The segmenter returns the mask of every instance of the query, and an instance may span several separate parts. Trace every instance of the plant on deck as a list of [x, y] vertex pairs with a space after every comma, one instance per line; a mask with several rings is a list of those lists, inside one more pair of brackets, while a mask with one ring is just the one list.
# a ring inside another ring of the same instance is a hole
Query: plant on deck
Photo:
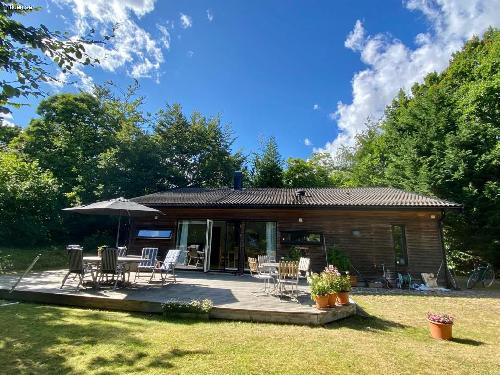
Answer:
[[204, 314], [209, 314], [213, 307], [213, 302], [207, 298], [202, 300], [181, 301], [177, 300], [169, 300], [162, 304], [162, 309], [164, 316], [172, 313], [181, 313]]
[[330, 289], [329, 285], [323, 276], [314, 272], [308, 279], [308, 283], [310, 284], [311, 296], [312, 301], [316, 300], [317, 295], [318, 296], [325, 296], [329, 294]]

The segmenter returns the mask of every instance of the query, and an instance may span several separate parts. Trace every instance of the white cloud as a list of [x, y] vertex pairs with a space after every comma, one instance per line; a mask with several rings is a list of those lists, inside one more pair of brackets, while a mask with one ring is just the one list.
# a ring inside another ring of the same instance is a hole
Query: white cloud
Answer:
[[181, 13], [180, 14], [180, 18], [181, 26], [185, 29], [192, 27], [192, 17], [191, 17], [188, 15]]
[[319, 110], [320, 107], [319, 104], [315, 104], [314, 103], [313, 108], [314, 111]]
[[194, 51], [190, 50], [187, 52], [187, 56], [190, 58], [192, 58], [194, 55]]
[[[96, 37], [109, 35], [115, 25], [114, 36], [105, 44], [94, 44], [86, 46], [86, 51], [90, 56], [99, 60], [97, 67], [112, 73], [122, 68], [131, 77], [154, 77], [158, 78], [160, 66], [164, 60], [162, 47], [169, 49], [169, 40], [160, 28], [162, 37], [158, 39], [154, 38], [136, 22], [135, 17], [139, 18], [154, 10], [155, 0], [52, 0], [62, 8], [66, 6], [70, 8], [73, 14], [73, 23], [77, 35], [85, 35], [93, 28], [96, 32]], [[73, 75], [79, 79], [79, 87], [85, 89], [91, 88], [93, 84], [92, 78], [86, 75], [84, 66], [76, 65], [73, 70]], [[59, 73], [60, 83], [53, 83], [52, 86], [59, 87], [67, 83], [68, 79], [66, 75]]]
[[304, 145], [307, 146], [312, 146], [313, 144], [309, 138], [305, 138], [304, 141]]
[[214, 18], [214, 16], [211, 10], [209, 9], [206, 10], [207, 18], [210, 21], [208, 22], [212, 22]]
[[8, 127], [14, 127], [15, 125], [12, 120], [13, 120], [13, 117], [11, 113], [0, 113], [0, 124], [1, 124]]
[[170, 41], [171, 39], [170, 34], [167, 27], [159, 24], [156, 25], [162, 36], [161, 36], [160, 40], [165, 48], [168, 49], [170, 48]]
[[365, 36], [365, 31], [363, 27], [361, 20], [357, 20], [354, 28], [349, 34], [347, 38], [344, 43], [344, 47], [354, 50], [358, 50], [361, 46], [364, 40]]
[[401, 41], [387, 34], [368, 35], [359, 19], [345, 41], [346, 47], [360, 53], [361, 60], [367, 67], [353, 76], [352, 83], [352, 103], [337, 102], [336, 110], [328, 116], [336, 122], [339, 132], [336, 138], [317, 151], [328, 151], [334, 153], [340, 145], [352, 145], [357, 134], [364, 130], [367, 119], [377, 120], [383, 116], [385, 108], [402, 87], [408, 93], [414, 82], [421, 82], [425, 75], [433, 71], [441, 71], [447, 66], [452, 53], [460, 49], [465, 41], [474, 35], [480, 35], [490, 26], [500, 26], [500, 0], [437, 0], [433, 1], [419, 0], [410, 0], [404, 4], [408, 10], [421, 12], [429, 23], [430, 29], [415, 36], [416, 47], [412, 48], [406, 45]]

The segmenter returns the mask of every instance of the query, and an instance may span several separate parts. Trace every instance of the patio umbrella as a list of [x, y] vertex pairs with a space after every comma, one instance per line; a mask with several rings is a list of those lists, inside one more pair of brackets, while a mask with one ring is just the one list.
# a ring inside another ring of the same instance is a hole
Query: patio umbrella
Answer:
[[119, 236], [120, 232], [121, 218], [123, 216], [129, 216], [129, 223], [131, 217], [144, 217], [162, 214], [162, 212], [156, 209], [148, 207], [120, 197], [115, 199], [105, 201], [97, 202], [87, 205], [68, 208], [63, 209], [63, 211], [67, 211], [91, 215], [100, 215], [119, 216], [118, 227], [116, 241], [116, 246], [118, 246]]

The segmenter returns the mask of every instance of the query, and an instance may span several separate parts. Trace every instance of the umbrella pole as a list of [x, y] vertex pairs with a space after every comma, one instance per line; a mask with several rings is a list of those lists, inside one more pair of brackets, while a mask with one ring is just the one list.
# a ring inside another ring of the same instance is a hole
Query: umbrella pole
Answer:
[[120, 228], [121, 224], [121, 216], [119, 216], [117, 232], [116, 241], [116, 247], [120, 246], [119, 245]]

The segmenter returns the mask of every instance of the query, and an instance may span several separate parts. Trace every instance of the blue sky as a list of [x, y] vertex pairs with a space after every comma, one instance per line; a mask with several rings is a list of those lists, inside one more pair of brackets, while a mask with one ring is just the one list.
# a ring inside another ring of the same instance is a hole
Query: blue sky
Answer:
[[[75, 35], [93, 27], [100, 32], [108, 29], [117, 21], [121, 29], [110, 45], [93, 51], [102, 61], [104, 66], [93, 68], [79, 68], [75, 77], [60, 76], [61, 83], [47, 89], [51, 92], [73, 91], [87, 88], [90, 83], [101, 83], [110, 79], [124, 88], [135, 76], [141, 84], [140, 93], [146, 97], [145, 111], [155, 112], [167, 103], [181, 102], [186, 112], [197, 110], [206, 115], [221, 114], [224, 123], [230, 124], [237, 139], [233, 148], [249, 153], [257, 148], [260, 137], [276, 136], [283, 157], [307, 157], [316, 149], [332, 152], [341, 144], [351, 145], [357, 133], [363, 130], [366, 117], [377, 119], [399, 88], [408, 90], [413, 82], [421, 80], [427, 72], [444, 69], [452, 52], [456, 50], [473, 34], [481, 34], [488, 25], [500, 26], [499, 1], [466, 1], [442, 0], [430, 3], [420, 0], [402, 1], [221, 1], [87, 0], [46, 1], [29, 3], [42, 6], [42, 11], [29, 16], [29, 23], [42, 23], [53, 29], [66, 30]], [[31, 107], [14, 111], [12, 122], [25, 126], [34, 115], [37, 100], [30, 100]]]

